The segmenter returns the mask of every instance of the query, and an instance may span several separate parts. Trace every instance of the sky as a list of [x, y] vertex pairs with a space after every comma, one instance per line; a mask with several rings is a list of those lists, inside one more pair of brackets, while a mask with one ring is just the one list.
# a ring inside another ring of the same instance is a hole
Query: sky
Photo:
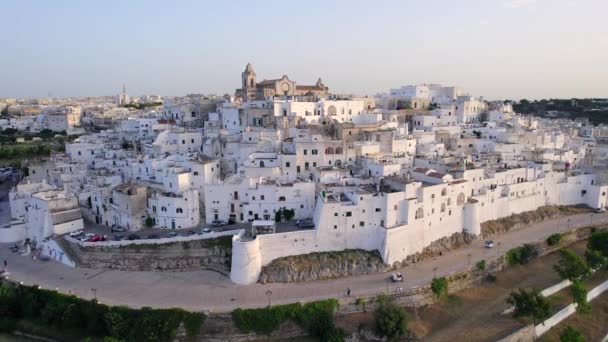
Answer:
[[96, 96], [117, 94], [125, 83], [129, 94], [185, 95], [191, 93], [216, 94], [233, 93], [240, 85], [240, 75], [248, 62], [252, 63], [259, 80], [277, 78], [285, 74], [300, 84], [314, 84], [319, 76], [334, 93], [374, 94], [407, 84], [434, 83], [459, 86], [469, 93], [490, 99], [608, 97], [608, 0], [430, 0], [316, 1], [216, 0], [212, 1], [98, 0], [0, 0], [0, 97], [47, 97]]

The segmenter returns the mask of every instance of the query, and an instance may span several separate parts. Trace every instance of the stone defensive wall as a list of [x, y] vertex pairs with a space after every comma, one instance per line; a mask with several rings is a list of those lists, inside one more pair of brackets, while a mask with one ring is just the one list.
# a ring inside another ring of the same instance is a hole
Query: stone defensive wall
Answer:
[[184, 237], [122, 241], [82, 242], [67, 236], [62, 240], [57, 240], [65, 252], [74, 262], [76, 266], [97, 269], [108, 269], [130, 271], [187, 271], [207, 269], [216, 271], [228, 276], [230, 271], [232, 255], [232, 236], [239, 233], [239, 230], [229, 231]]

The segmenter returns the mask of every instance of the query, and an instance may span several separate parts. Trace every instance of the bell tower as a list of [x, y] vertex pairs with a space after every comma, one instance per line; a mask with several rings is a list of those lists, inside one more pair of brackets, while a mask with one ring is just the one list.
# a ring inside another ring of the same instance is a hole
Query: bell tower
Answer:
[[252, 100], [256, 98], [256, 75], [252, 65], [248, 63], [245, 70], [242, 74], [242, 87], [246, 100]]

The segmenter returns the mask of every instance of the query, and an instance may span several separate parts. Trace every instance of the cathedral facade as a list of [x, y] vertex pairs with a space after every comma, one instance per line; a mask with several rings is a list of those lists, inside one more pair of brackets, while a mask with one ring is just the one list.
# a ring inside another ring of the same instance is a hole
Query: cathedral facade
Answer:
[[320, 78], [318, 80], [315, 85], [297, 85], [295, 81], [290, 80], [287, 75], [283, 75], [281, 79], [264, 80], [257, 83], [256, 74], [250, 62], [248, 63], [245, 70], [242, 74], [242, 87], [236, 90], [235, 94], [236, 98], [243, 101], [252, 100], [262, 100], [278, 96], [304, 96], [317, 98], [329, 96], [329, 88], [325, 86]]

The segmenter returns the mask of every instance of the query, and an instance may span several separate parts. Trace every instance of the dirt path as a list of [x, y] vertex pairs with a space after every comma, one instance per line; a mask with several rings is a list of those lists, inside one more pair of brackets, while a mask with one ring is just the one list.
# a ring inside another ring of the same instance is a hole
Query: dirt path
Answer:
[[[525, 288], [535, 287], [541, 289], [562, 281], [552, 268], [559, 258], [558, 253], [553, 253], [532, 261], [528, 264], [523, 266], [510, 267], [497, 274], [497, 281], [493, 283], [486, 282], [479, 286], [458, 292], [455, 296], [438, 304], [426, 307], [418, 310], [419, 320], [412, 322], [410, 328], [420, 337], [427, 341], [494, 341], [525, 325], [524, 323], [514, 319], [509, 315], [501, 314], [508, 306], [505, 301], [511, 291], [520, 287]], [[581, 241], [570, 246], [580, 254], [584, 253], [586, 241]]]

